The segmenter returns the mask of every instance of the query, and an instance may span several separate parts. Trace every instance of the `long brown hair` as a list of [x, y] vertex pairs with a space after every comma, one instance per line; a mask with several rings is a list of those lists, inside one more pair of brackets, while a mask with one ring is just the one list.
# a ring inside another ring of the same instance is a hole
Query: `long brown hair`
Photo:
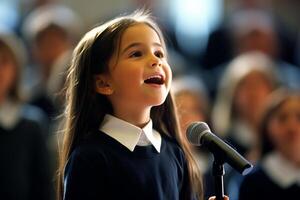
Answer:
[[[60, 156], [60, 163], [58, 175], [58, 199], [62, 199], [63, 193], [63, 175], [65, 165], [71, 153], [81, 140], [94, 130], [98, 129], [106, 113], [112, 114], [112, 105], [105, 96], [95, 92], [94, 85], [94, 75], [108, 72], [108, 61], [116, 50], [118, 50], [121, 36], [126, 29], [140, 23], [146, 24], [158, 33], [164, 48], [165, 46], [164, 40], [160, 30], [150, 17], [149, 13], [145, 11], [137, 11], [130, 15], [119, 17], [93, 29], [87, 33], [85, 35], [74, 50], [72, 62], [67, 79], [66, 104], [65, 117], [63, 131], [64, 136], [63, 147]], [[169, 94], [163, 104], [152, 108], [150, 113], [154, 128], [163, 134], [176, 139], [185, 154], [189, 171], [190, 185], [191, 191], [186, 191], [187, 197], [193, 193], [200, 199], [202, 198], [202, 183], [200, 173], [194, 160], [189, 146], [187, 140], [179, 132], [175, 109], [171, 95]]]

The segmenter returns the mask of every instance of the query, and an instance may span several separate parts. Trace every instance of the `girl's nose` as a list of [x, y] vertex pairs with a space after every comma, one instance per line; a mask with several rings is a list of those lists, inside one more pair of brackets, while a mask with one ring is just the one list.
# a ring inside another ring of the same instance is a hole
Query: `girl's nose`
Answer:
[[150, 60], [150, 63], [151, 67], [160, 67], [162, 64], [160, 59], [154, 55], [153, 54]]
[[161, 65], [161, 63], [159, 62], [155, 63], [152, 63], [152, 67], [156, 67], [156, 66], [160, 67]]

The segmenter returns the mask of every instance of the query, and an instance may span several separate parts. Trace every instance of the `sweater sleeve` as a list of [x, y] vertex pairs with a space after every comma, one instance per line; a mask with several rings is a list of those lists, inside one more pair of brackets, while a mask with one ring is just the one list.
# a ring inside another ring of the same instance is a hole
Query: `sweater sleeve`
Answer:
[[105, 185], [106, 179], [105, 174], [104, 159], [101, 159], [101, 156], [93, 152], [89, 151], [85, 149], [75, 149], [71, 155], [69, 159], [65, 169], [64, 190], [64, 200], [83, 200], [81, 199], [89, 200], [100, 199], [105, 196]]

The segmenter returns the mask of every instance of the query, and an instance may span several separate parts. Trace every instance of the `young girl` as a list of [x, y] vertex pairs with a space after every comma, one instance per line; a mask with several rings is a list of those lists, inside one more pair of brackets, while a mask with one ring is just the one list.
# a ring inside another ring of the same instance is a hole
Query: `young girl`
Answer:
[[186, 138], [181, 135], [179, 131], [172, 98], [169, 92], [171, 84], [172, 74], [167, 61], [167, 53], [163, 37], [157, 25], [143, 12], [137, 12], [131, 15], [120, 17], [110, 21], [88, 32], [79, 43], [74, 51], [72, 64], [69, 72], [67, 86], [67, 104], [65, 116], [64, 143], [59, 174], [59, 199], [71, 200], [78, 199], [128, 199], [159, 200], [200, 199], [202, 193], [201, 188], [201, 179], [187, 142]]
[[261, 133], [263, 137], [262, 153], [263, 157], [256, 169], [243, 180], [240, 190], [239, 200], [262, 199], [271, 199], [275, 200], [284, 199], [297, 199], [300, 195], [300, 143], [300, 94], [293, 92], [280, 90], [273, 94], [268, 104], [265, 112], [262, 118], [261, 127]]

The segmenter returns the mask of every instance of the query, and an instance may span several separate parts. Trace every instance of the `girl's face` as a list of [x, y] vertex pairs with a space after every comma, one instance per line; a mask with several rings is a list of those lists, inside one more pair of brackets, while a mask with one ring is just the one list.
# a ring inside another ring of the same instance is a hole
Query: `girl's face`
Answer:
[[149, 108], [162, 104], [165, 100], [170, 89], [172, 76], [171, 70], [166, 58], [166, 53], [157, 32], [145, 24], [137, 24], [126, 29], [121, 37], [119, 49], [114, 54], [109, 63], [109, 74], [102, 75], [102, 86], [104, 82], [109, 90], [106, 94], [112, 103], [114, 111], [123, 110], [134, 112], [144, 108]]
[[10, 89], [11, 89], [14, 79], [16, 67], [12, 59], [10, 59], [10, 56], [1, 52], [0, 53], [0, 103], [8, 94]]
[[274, 114], [271, 118], [269, 122], [268, 129], [269, 136], [276, 148], [281, 154], [294, 163], [300, 167], [300, 97], [294, 97], [289, 99], [285, 102], [281, 106]]

